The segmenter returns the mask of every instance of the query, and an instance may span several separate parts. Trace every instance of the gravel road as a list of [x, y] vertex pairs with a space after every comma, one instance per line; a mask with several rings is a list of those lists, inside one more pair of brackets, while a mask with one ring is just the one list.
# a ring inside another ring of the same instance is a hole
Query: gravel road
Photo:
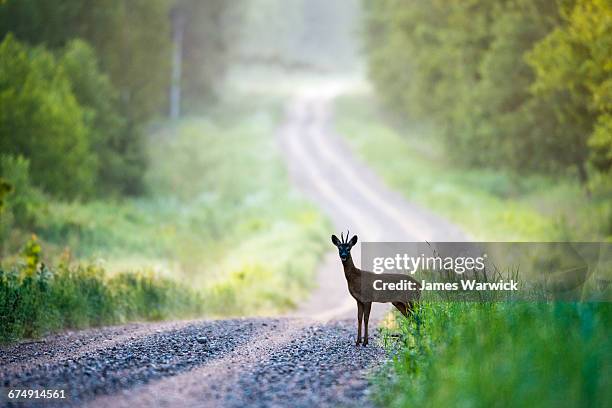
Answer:
[[[350, 405], [367, 405], [367, 372], [384, 358], [384, 351], [378, 347], [357, 348], [353, 345], [354, 321], [343, 320], [321, 323], [295, 318], [251, 318], [226, 320], [134, 325], [96, 329], [61, 334], [33, 343], [23, 343], [2, 349], [2, 386], [13, 388], [65, 388], [70, 398], [55, 405], [114, 407], [152, 406], [287, 406], [290, 400], [292, 406]], [[120, 336], [121, 341], [112, 341]]]
[[[58, 334], [39, 341], [0, 347], [0, 380], [5, 388], [66, 388], [69, 399], [56, 405], [90, 406], [94, 407], [183, 406], [264, 407], [369, 406], [367, 375], [380, 365], [386, 355], [376, 340], [376, 330], [371, 330], [372, 341], [368, 347], [355, 347], [356, 305], [349, 295], [337, 255], [331, 250], [318, 269], [318, 289], [294, 314], [285, 317], [187, 321], [125, 325]], [[337, 233], [348, 228], [359, 235], [361, 240], [432, 240], [449, 241], [466, 239], [458, 229], [408, 202], [392, 191], [352, 155], [340, 138], [333, 134], [330, 125], [330, 101], [338, 91], [338, 87], [326, 86], [311, 90], [297, 97], [289, 107], [284, 125], [279, 129], [278, 140], [293, 180], [300, 189], [327, 213], [334, 223]], [[374, 304], [370, 323], [372, 329], [389, 308], [385, 305]], [[352, 253], [359, 266], [359, 247]]]

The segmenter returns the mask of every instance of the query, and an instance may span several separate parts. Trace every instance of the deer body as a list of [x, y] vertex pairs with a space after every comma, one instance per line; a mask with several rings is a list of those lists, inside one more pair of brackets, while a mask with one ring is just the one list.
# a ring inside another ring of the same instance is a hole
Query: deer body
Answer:
[[[349, 293], [357, 301], [358, 317], [358, 328], [356, 345], [361, 344], [361, 329], [363, 320], [365, 327], [363, 345], [368, 345], [368, 325], [372, 302], [385, 303], [391, 303], [406, 317], [412, 312], [413, 306], [413, 302], [420, 298], [420, 285], [416, 280], [406, 275], [389, 273], [377, 274], [357, 268], [354, 264], [349, 250], [357, 243], [357, 236], [355, 236], [348, 242], [341, 241], [334, 235], [332, 235], [332, 241], [338, 248], [348, 286]], [[375, 290], [375, 281], [381, 281], [378, 283], [399, 283], [403, 281], [413, 282], [415, 290]]]

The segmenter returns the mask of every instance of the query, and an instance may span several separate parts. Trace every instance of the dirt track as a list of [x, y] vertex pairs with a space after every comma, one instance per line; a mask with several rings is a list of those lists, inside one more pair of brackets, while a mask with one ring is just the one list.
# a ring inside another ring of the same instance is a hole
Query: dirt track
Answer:
[[[0, 378], [4, 387], [25, 387], [66, 388], [74, 405], [128, 407], [156, 405], [167, 406], [327, 406], [348, 405], [363, 406], [368, 404], [367, 374], [382, 361], [385, 352], [372, 341], [368, 347], [354, 347], [356, 306], [348, 293], [337, 255], [331, 250], [318, 271], [318, 289], [291, 317], [135, 324], [51, 336], [41, 342], [25, 343], [2, 348], [0, 354]], [[401, 196], [387, 189], [379, 179], [351, 155], [345, 144], [330, 129], [331, 101], [337, 90], [331, 86], [297, 96], [288, 108], [286, 120], [278, 133], [279, 144], [296, 185], [325, 211], [334, 222], [336, 233], [349, 229], [364, 241], [436, 240], [443, 241], [463, 240], [464, 236], [454, 227], [423, 210], [406, 202]], [[388, 308], [384, 305], [374, 305], [372, 327]], [[360, 264], [358, 247], [352, 250], [356, 265]]]

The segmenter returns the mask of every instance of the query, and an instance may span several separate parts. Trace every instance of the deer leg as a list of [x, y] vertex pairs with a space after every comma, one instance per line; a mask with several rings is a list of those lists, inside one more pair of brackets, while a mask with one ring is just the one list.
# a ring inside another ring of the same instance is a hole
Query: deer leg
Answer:
[[368, 343], [368, 328], [369, 318], [372, 302], [367, 302], [369, 303], [364, 303], [364, 321], [365, 329], [363, 345], [366, 346]]
[[405, 303], [401, 302], [392, 302], [393, 305], [401, 312], [404, 317], [408, 318], [407, 309], [407, 307]]
[[361, 344], [361, 330], [362, 326], [363, 310], [363, 305], [361, 302], [357, 301], [358, 313], [358, 332], [356, 344], [357, 345]]

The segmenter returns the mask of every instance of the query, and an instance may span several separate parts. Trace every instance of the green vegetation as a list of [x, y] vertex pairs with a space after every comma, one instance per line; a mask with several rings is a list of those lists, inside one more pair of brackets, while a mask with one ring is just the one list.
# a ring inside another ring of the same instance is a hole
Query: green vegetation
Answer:
[[[393, 361], [385, 368], [394, 374], [378, 377], [375, 398], [381, 406], [395, 407], [424, 406], [518, 407], [583, 406], [609, 406], [612, 402], [610, 383], [612, 362], [611, 329], [609, 322], [612, 318], [612, 306], [608, 303], [449, 303], [431, 300], [421, 302], [414, 320], [409, 321], [398, 317], [399, 327], [384, 333], [388, 349], [396, 353]], [[390, 333], [400, 334], [399, 338], [388, 337]]]
[[[560, 125], [577, 127], [572, 132], [566, 146], [581, 146], [587, 138], [587, 151], [595, 168], [605, 173], [612, 170], [612, 59], [609, 51], [612, 47], [612, 4], [606, 0], [580, 0], [565, 4], [561, 3], [560, 12], [562, 22], [526, 55], [526, 60], [536, 73], [536, 81], [531, 85], [535, 95], [552, 105], [552, 109], [556, 114]], [[580, 139], [573, 140], [580, 135]]]
[[[482, 282], [515, 279], [521, 288], [520, 300], [512, 292], [485, 291], [468, 301], [465, 292], [425, 292], [411, 319], [405, 319], [397, 313], [382, 330], [382, 341], [392, 358], [374, 379], [376, 391], [374, 397], [379, 405], [387, 407], [422, 406], [462, 406], [485, 407], [501, 405], [505, 407], [608, 406], [612, 401], [612, 391], [609, 386], [610, 370], [612, 366], [612, 329], [608, 323], [612, 315], [612, 305], [605, 301], [559, 301], [554, 292], [542, 291], [542, 286], [532, 286], [528, 278], [520, 279], [518, 271], [494, 271], [485, 274], [476, 272], [466, 279]], [[416, 279], [432, 280], [458, 283], [466, 277], [449, 270], [441, 276], [439, 271], [419, 271]], [[606, 287], [587, 284], [579, 289], [581, 299], [595, 299], [610, 289]], [[561, 297], [569, 293], [563, 290]]]
[[[394, 326], [383, 330], [385, 345], [394, 358], [376, 375], [374, 398], [377, 405], [389, 407], [430, 406], [462, 406], [485, 407], [501, 405], [513, 407], [532, 406], [606, 406], [612, 403], [609, 380], [612, 363], [611, 327], [612, 307], [609, 303], [517, 302], [453, 302], [431, 295], [421, 302], [413, 321], [396, 315]], [[432, 130], [425, 127], [399, 130], [384, 124], [385, 116], [373, 106], [369, 95], [342, 97], [336, 104], [336, 128], [356, 151], [393, 187], [404, 193], [409, 199], [448, 217], [461, 226], [477, 240], [512, 241], [598, 240], [612, 236], [610, 193], [600, 184], [590, 199], [584, 195], [577, 180], [561, 176], [556, 178], [536, 175], [517, 177], [507, 172], [457, 167], [450, 163], [434, 140], [421, 137]]]
[[[144, 188], [143, 178], [147, 165], [143, 130], [145, 126], [167, 110], [172, 63], [184, 67], [175, 81], [185, 90], [184, 99], [198, 108], [213, 98], [227, 65], [235, 30], [227, 29], [239, 24], [227, 24], [227, 17], [237, 20], [240, 16], [228, 2], [216, 0], [98, 0], [85, 3], [73, 0], [50, 0], [42, 4], [35, 0], [5, 0], [0, 3], [0, 100], [4, 108], [0, 120], [0, 152], [14, 156], [22, 156], [30, 161], [32, 183], [59, 198], [83, 198], [134, 195], [142, 195]], [[179, 60], [172, 60], [173, 45], [171, 40], [172, 18], [178, 11], [187, 16], [179, 28], [184, 31], [183, 51]]]
[[[273, 137], [279, 116], [278, 102], [259, 98], [258, 106], [228, 101], [205, 117], [195, 117], [160, 125], [152, 132], [146, 152], [152, 164], [144, 178], [149, 196], [119, 200], [78, 202], [53, 199], [34, 188], [27, 181], [27, 161], [23, 159], [0, 162], [9, 181], [17, 189], [7, 195], [2, 221], [4, 263], [8, 285], [16, 292], [23, 286], [20, 248], [32, 232], [36, 233], [47, 255], [43, 259], [47, 265], [59, 265], [46, 269], [55, 281], [72, 278], [76, 287], [93, 273], [112, 299], [116, 298], [118, 282], [130, 281], [132, 275], [122, 271], [150, 271], [135, 273], [135, 286], [150, 285], [160, 299], [159, 310], [151, 315], [125, 311], [125, 306], [110, 304], [97, 321], [94, 317], [99, 309], [94, 309], [75, 325], [97, 324], [143, 318], [161, 318], [172, 315], [252, 315], [289, 310], [311, 287], [317, 261], [325, 249], [326, 224], [320, 214], [291, 189]], [[57, 320], [51, 320], [52, 327], [18, 327], [9, 330], [15, 336], [37, 334], [45, 330], [74, 325], [71, 319], [58, 312]], [[194, 293], [182, 305], [180, 292], [186, 281]], [[54, 301], [56, 291], [48, 294], [50, 303]]]
[[[217, 0], [97, 0], [85, 3], [74, 0], [0, 0], [0, 212], [1, 328], [3, 340], [38, 335], [50, 330], [138, 319], [157, 319], [169, 316], [258, 314], [286, 310], [309, 289], [317, 260], [322, 250], [324, 221], [320, 214], [291, 190], [272, 138], [278, 119], [278, 103], [257, 95], [258, 104], [240, 104], [220, 92], [243, 14], [236, 9], [240, 3]], [[181, 111], [195, 116], [169, 122], [161, 120], [177, 97], [169, 101], [170, 87], [182, 103]], [[24, 260], [22, 248], [34, 233], [45, 257]]]
[[477, 169], [461, 167], [452, 162], [436, 138], [428, 137], [433, 131], [431, 127], [402, 125], [401, 130], [386, 124], [391, 121], [373, 104], [370, 94], [359, 94], [340, 98], [336, 104], [336, 127], [339, 133], [345, 137], [357, 153], [388, 182], [391, 187], [403, 193], [408, 199], [445, 216], [460, 226], [474, 239], [488, 241], [585, 241], [608, 240], [612, 238], [612, 186], [605, 175], [595, 175], [592, 181], [593, 190], [591, 198], [584, 195], [577, 180], [563, 175], [558, 176], [530, 175], [519, 176], [507, 171], [482, 168]]
[[[71, 91], [70, 81], [61, 66], [52, 54], [42, 49], [29, 49], [14, 39], [13, 35], [8, 35], [0, 45], [0, 76], [12, 80], [0, 83], [0, 102], [3, 106], [0, 124], [0, 149], [3, 155], [26, 155], [31, 161], [31, 173], [41, 187], [51, 192], [70, 197], [90, 194], [93, 187], [93, 174], [96, 168], [96, 158], [92, 152], [84, 119], [84, 112]], [[70, 177], [60, 168], [70, 169]], [[49, 171], [55, 167], [58, 171]]]
[[202, 313], [202, 300], [199, 294], [191, 288], [167, 278], [159, 278], [151, 272], [122, 273], [109, 276], [102, 267], [92, 265], [82, 266], [70, 266], [65, 261], [51, 269], [39, 262], [42, 255], [40, 246], [34, 236], [26, 245], [22, 254], [24, 261], [13, 266], [9, 269], [0, 269], [0, 343], [27, 337], [35, 337], [50, 331], [66, 328], [79, 328], [116, 323], [139, 319], [158, 320], [174, 316], [194, 316]]
[[521, 174], [538, 172], [571, 174], [585, 184], [597, 171], [610, 178], [610, 157], [611, 68], [609, 51], [612, 41], [610, 22], [612, 8], [607, 0], [521, 0], [494, 2], [483, 0], [459, 1], [421, 1], [401, 2], [386, 0], [365, 3], [366, 19], [365, 37], [370, 75], [386, 107], [402, 119], [430, 120], [437, 125], [435, 132], [454, 162], [480, 168], [511, 169]]
[[69, 41], [61, 52], [59, 63], [70, 82], [71, 90], [82, 109], [82, 116], [84, 124], [88, 130], [88, 138], [92, 152], [97, 160], [96, 173], [94, 179], [97, 184], [94, 190], [100, 195], [106, 194], [135, 192], [140, 190], [146, 162], [143, 152], [143, 141], [140, 132], [128, 131], [129, 123], [122, 114], [119, 107], [119, 95], [107, 75], [101, 72], [94, 50], [84, 41], [78, 39]]
[[[337, 129], [357, 152], [392, 186], [414, 201], [453, 220], [477, 241], [587, 241], [612, 240], [612, 175], [610, 51], [612, 39], [610, 2], [605, 0], [421, 1], [401, 2], [386, 0], [365, 3], [365, 38], [369, 72], [384, 109], [379, 109], [362, 95], [342, 98], [337, 104]], [[612, 307], [607, 303], [449, 302], [430, 294], [419, 306], [414, 320], [401, 319], [385, 333], [385, 342], [395, 358], [378, 377], [375, 397], [380, 406], [514, 406], [607, 406], [612, 404], [610, 381], [612, 361], [611, 328]]]

